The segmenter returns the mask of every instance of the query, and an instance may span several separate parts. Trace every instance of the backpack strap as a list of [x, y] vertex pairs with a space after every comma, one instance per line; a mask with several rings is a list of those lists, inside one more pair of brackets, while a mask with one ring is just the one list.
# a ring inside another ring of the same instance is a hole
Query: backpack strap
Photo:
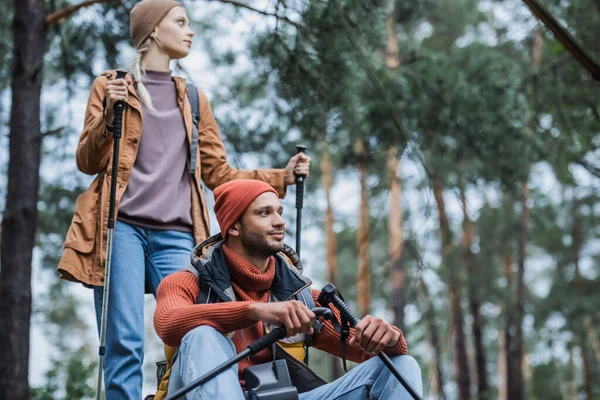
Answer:
[[191, 106], [192, 118], [193, 125], [192, 126], [192, 140], [190, 148], [189, 171], [191, 175], [195, 174], [197, 160], [198, 140], [198, 127], [200, 120], [200, 101], [197, 88], [191, 83], [187, 83], [186, 88], [189, 101]]

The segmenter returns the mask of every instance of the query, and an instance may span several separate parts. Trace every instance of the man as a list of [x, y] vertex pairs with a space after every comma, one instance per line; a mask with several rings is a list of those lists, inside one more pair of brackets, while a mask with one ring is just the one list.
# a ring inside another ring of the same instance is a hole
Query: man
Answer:
[[[343, 377], [326, 385], [300, 361], [306, 354], [305, 346], [310, 345], [337, 356], [341, 356], [340, 335], [328, 320], [319, 333], [313, 330], [314, 314], [310, 309], [317, 306], [318, 290], [311, 290], [309, 280], [300, 276], [292, 261], [299, 258], [283, 243], [285, 228], [281, 205], [276, 191], [266, 183], [254, 180], [233, 180], [215, 189], [215, 211], [222, 233], [195, 247], [192, 257], [192, 266], [165, 278], [159, 286], [154, 324], [158, 334], [168, 346], [180, 346], [170, 375], [169, 388], [172, 392], [193, 381], [241, 351], [264, 334], [271, 326], [284, 325], [289, 336], [275, 347], [276, 356], [287, 359], [292, 381], [300, 393], [300, 399], [394, 399], [411, 398], [375, 354], [385, 351], [403, 376], [417, 392], [422, 392], [420, 370], [415, 360], [407, 355], [407, 344], [400, 330], [380, 319], [367, 316], [352, 330], [345, 348], [345, 357], [360, 364]], [[266, 349], [242, 361], [239, 365], [221, 374], [188, 395], [192, 399], [244, 399], [242, 373], [246, 367], [272, 361], [272, 349]]]

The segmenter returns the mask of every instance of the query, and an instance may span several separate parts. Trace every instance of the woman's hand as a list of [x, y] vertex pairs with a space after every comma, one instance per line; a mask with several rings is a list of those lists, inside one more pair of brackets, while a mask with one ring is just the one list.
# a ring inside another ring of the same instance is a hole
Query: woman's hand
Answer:
[[114, 116], [114, 104], [119, 101], [127, 102], [128, 98], [128, 94], [127, 83], [124, 79], [116, 79], [108, 82], [106, 88], [106, 100], [105, 119], [105, 123], [112, 125], [113, 120]]
[[298, 153], [289, 160], [285, 168], [284, 175], [284, 185], [291, 185], [295, 183], [295, 175], [301, 175], [308, 178], [311, 158], [303, 153]]

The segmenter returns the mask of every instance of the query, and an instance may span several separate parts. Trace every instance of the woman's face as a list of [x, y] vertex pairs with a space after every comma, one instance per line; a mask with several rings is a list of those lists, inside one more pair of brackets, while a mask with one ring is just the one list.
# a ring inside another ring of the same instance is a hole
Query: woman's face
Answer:
[[186, 11], [183, 7], [174, 7], [169, 12], [162, 20], [156, 28], [152, 35], [161, 51], [168, 55], [172, 59], [180, 59], [186, 57], [190, 50], [192, 43], [192, 38], [194, 34], [190, 27]]

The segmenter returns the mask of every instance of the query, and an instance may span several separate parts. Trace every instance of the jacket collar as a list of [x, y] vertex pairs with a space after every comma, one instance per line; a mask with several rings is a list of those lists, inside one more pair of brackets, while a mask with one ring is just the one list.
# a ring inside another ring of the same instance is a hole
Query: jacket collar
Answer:
[[[135, 90], [133, 75], [128, 72], [125, 78], [130, 99], [128, 103], [131, 107], [135, 109], [141, 114], [141, 101]], [[182, 110], [184, 106], [184, 102], [186, 95], [186, 80], [182, 78], [173, 76], [172, 78], [176, 86], [177, 96], [177, 102]], [[108, 70], [102, 73], [108, 78], [112, 80], [116, 78], [116, 70]]]
[[[209, 238], [195, 247], [191, 256], [191, 262], [198, 272], [201, 280], [215, 291], [222, 301], [233, 301], [231, 294], [231, 278], [222, 247], [224, 243], [220, 233]], [[287, 300], [296, 294], [302, 289], [312, 284], [310, 280], [301, 275], [302, 269], [298, 255], [290, 247], [286, 245], [283, 250], [275, 255], [275, 276], [271, 288], [271, 293], [278, 301]]]

